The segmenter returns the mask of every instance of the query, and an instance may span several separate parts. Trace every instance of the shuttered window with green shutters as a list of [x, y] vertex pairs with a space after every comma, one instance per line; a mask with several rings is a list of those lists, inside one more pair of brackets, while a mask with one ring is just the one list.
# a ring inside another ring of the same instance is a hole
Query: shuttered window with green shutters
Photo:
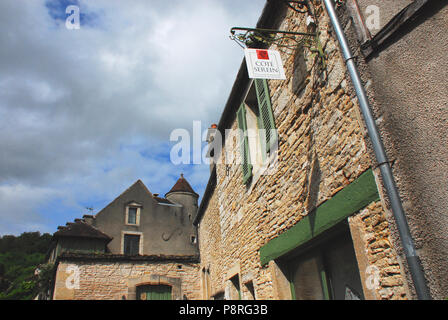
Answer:
[[237, 112], [237, 116], [238, 126], [240, 130], [240, 145], [241, 155], [242, 159], [241, 160], [243, 176], [243, 183], [246, 184], [250, 179], [252, 175], [252, 166], [250, 158], [249, 145], [247, 133], [247, 127], [246, 116], [245, 105], [243, 102]]
[[[265, 161], [272, 151], [276, 150], [277, 139], [277, 135], [268, 86], [266, 79], [255, 79], [251, 88], [237, 112], [237, 116], [238, 126], [240, 130], [240, 146], [242, 163], [243, 179], [243, 183], [247, 184], [250, 180], [252, 176], [253, 164], [257, 164], [262, 159], [257, 160], [257, 155], [261, 155], [263, 162]], [[250, 108], [252, 116], [256, 114], [256, 121], [258, 128], [249, 128], [252, 129], [260, 129], [259, 142], [260, 145], [256, 147], [253, 145], [249, 146], [249, 143], [256, 143], [253, 141], [249, 142], [248, 134], [247, 115], [246, 107]], [[250, 150], [256, 154], [251, 155]], [[258, 107], [258, 111], [253, 109]]]
[[277, 142], [277, 136], [274, 117], [272, 110], [271, 102], [267, 80], [265, 79], [256, 79], [254, 80], [259, 110], [259, 123], [260, 129], [264, 129], [263, 136], [261, 137], [261, 141], [263, 153], [263, 157], [271, 151]]

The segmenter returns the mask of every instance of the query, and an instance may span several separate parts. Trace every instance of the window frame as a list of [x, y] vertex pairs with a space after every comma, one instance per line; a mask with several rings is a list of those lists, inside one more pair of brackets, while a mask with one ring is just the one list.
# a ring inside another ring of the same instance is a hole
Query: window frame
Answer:
[[121, 254], [125, 255], [125, 242], [124, 240], [126, 235], [134, 235], [139, 236], [139, 251], [138, 255], [143, 255], [143, 234], [142, 232], [130, 231], [122, 231], [121, 234]]
[[210, 267], [206, 268], [204, 266], [201, 270], [202, 290], [203, 299], [206, 300], [210, 300], [211, 296], [211, 291], [210, 272]]
[[257, 298], [256, 291], [253, 278], [244, 282], [243, 284], [247, 290], [248, 291], [248, 295], [247, 293], [245, 300], [258, 300]]
[[247, 132], [248, 128], [247, 127], [247, 121], [246, 116], [245, 103], [243, 102], [237, 112], [237, 117], [238, 127], [240, 131], [239, 134], [240, 135], [239, 139], [241, 160], [241, 165], [243, 176], [243, 184], [248, 184], [250, 181], [253, 174], [253, 168], [250, 153], [249, 141]]
[[[242, 300], [241, 283], [240, 278], [240, 274], [238, 273], [229, 278], [230, 285], [230, 289], [229, 296], [230, 300]], [[236, 291], [238, 297], [237, 298], [232, 296], [235, 293], [231, 291]]]
[[[276, 130], [275, 119], [273, 111], [271, 97], [268, 83], [267, 79], [254, 79], [251, 85], [253, 85], [255, 88], [259, 111], [259, 128], [264, 130], [265, 136], [260, 138], [262, 150], [263, 159], [268, 158], [270, 154], [273, 147], [278, 140], [278, 134]], [[271, 135], [272, 131], [273, 129], [275, 134]]]
[[[254, 181], [254, 176], [275, 160], [271, 151], [273, 151], [273, 146], [278, 145], [278, 133], [276, 128], [274, 115], [268, 83], [266, 79], [252, 79], [249, 84], [236, 114], [237, 126], [240, 131], [239, 138], [241, 162], [243, 177], [243, 184], [249, 185]], [[249, 131], [255, 128], [248, 128], [248, 113], [250, 117], [256, 117], [256, 130], [259, 132], [255, 140], [252, 136], [249, 140]], [[256, 100], [256, 106], [257, 110], [251, 110], [256, 107], [246, 102], [253, 89]], [[251, 155], [251, 149], [256, 151], [256, 155]], [[268, 136], [268, 130], [275, 130], [270, 132]], [[259, 159], [259, 151], [261, 155], [261, 159]]]
[[[139, 226], [140, 224], [140, 216], [142, 205], [136, 202], [132, 202], [128, 204], [127, 204], [125, 208], [125, 225], [134, 226]], [[135, 224], [131, 223], [129, 223], [129, 209], [132, 209], [130, 208], [136, 209], [136, 222]]]

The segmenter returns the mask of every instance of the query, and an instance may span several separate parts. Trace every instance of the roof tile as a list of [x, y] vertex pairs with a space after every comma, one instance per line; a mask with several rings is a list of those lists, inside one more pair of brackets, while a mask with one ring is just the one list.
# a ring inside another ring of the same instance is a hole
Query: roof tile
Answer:
[[177, 181], [175, 184], [167, 194], [174, 192], [188, 192], [198, 195], [193, 189], [188, 182], [184, 177], [182, 173], [181, 176]]

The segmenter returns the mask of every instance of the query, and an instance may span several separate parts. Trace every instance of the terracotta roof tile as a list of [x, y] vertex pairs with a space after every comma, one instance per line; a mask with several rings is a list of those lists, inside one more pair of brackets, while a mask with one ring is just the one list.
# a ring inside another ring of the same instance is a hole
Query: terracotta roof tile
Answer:
[[55, 232], [53, 236], [56, 237], [75, 237], [92, 238], [109, 240], [113, 239], [107, 235], [94, 227], [89, 225], [86, 223], [78, 220], [74, 223], [69, 222], [66, 226], [58, 227], [58, 231]]
[[175, 184], [167, 194], [171, 193], [172, 192], [188, 192], [198, 195], [193, 189], [188, 182], [184, 177], [182, 173], [181, 176]]
[[159, 197], [154, 196], [154, 199], [159, 203], [169, 204], [173, 204], [172, 202], [167, 199]]

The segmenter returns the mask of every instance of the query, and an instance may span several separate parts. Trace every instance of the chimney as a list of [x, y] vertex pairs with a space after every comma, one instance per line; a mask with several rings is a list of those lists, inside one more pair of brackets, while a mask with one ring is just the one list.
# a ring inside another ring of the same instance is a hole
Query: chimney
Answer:
[[94, 216], [93, 215], [89, 215], [85, 214], [87, 215], [83, 215], [83, 219], [85, 222], [86, 223], [89, 225], [93, 225], [94, 220]]
[[211, 172], [214, 165], [215, 153], [215, 152], [219, 152], [221, 150], [215, 150], [213, 142], [218, 131], [217, 126], [216, 124], [212, 124], [210, 128], [208, 128], [206, 139], [208, 146], [207, 156], [210, 160], [210, 172]]

